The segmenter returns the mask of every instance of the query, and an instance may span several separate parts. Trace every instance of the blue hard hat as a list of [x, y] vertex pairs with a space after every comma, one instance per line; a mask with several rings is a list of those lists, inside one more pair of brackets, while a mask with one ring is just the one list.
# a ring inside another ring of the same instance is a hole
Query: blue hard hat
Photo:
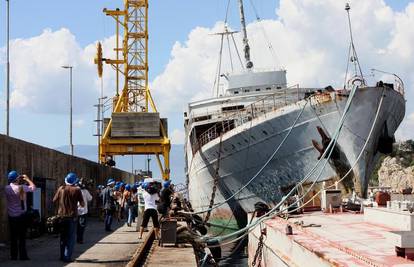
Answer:
[[147, 182], [143, 182], [141, 186], [142, 186], [143, 189], [146, 189], [148, 187], [149, 183]]
[[76, 174], [71, 172], [70, 174], [69, 172], [65, 178], [65, 183], [69, 185], [73, 185], [77, 183], [79, 181], [77, 176]]
[[119, 183], [118, 185], [115, 185], [114, 189], [117, 191], [120, 189]]
[[126, 184], [125, 189], [125, 190], [130, 191], [131, 189], [131, 185], [130, 184]]
[[16, 172], [18, 171], [13, 171], [15, 170], [11, 171], [8, 174], [8, 182], [11, 183], [15, 181], [19, 176], [20, 175]]
[[109, 178], [107, 181], [107, 185], [111, 185], [115, 183], [115, 180], [113, 178]]
[[168, 180], [163, 182], [163, 186], [164, 188], [168, 188], [171, 184], [171, 180]]

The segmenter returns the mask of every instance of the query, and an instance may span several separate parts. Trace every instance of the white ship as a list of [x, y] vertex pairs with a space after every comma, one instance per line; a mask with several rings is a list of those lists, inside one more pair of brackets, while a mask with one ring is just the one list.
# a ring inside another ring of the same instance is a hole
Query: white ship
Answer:
[[[243, 2], [239, 0], [246, 69], [240, 72], [223, 75], [227, 82], [227, 87], [222, 95], [189, 104], [185, 119], [186, 140], [185, 149], [187, 180], [190, 200], [196, 211], [209, 209], [215, 180], [217, 185], [213, 203], [221, 203], [228, 199], [251, 179], [260, 170], [283, 140], [286, 139], [275, 156], [259, 175], [242, 191], [224, 205], [212, 211], [212, 216], [218, 219], [235, 217], [240, 227], [246, 223], [246, 212], [253, 211], [255, 202], [262, 201], [271, 205], [277, 202], [311, 170], [324, 150], [325, 146], [337, 127], [349, 97], [351, 86], [358, 86], [349, 111], [337, 141], [336, 151], [332, 156], [318, 181], [339, 179], [353, 165], [365, 143], [374, 120], [380, 100], [384, 94], [382, 105], [371, 136], [360, 159], [350, 175], [343, 182], [343, 186], [350, 190], [354, 189], [361, 197], [367, 195], [368, 179], [381, 153], [391, 153], [394, 134], [405, 115], [404, 87], [402, 81], [394, 74], [390, 83], [379, 81], [369, 86], [363, 76], [361, 71], [354, 74], [343, 88], [336, 90], [331, 87], [323, 88], [305, 88], [287, 85], [286, 70], [261, 71], [254, 68], [250, 58], [249, 47], [244, 19]], [[360, 70], [353, 43], [351, 38], [352, 49], [350, 57], [356, 68]]]

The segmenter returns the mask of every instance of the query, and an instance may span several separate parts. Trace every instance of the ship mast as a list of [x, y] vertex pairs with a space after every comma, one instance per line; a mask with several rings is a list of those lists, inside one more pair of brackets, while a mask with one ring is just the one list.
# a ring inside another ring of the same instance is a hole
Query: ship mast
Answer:
[[347, 77], [349, 65], [350, 63], [354, 65], [354, 78], [358, 78], [358, 75], [361, 80], [362, 85], [365, 85], [365, 81], [357, 54], [356, 49], [354, 43], [352, 28], [350, 15], [350, 11], [351, 7], [350, 7], [349, 3], [346, 3], [345, 8], [348, 18], [348, 25], [350, 37], [350, 44], [348, 60], [347, 73], [346, 75]]
[[241, 21], [241, 25], [243, 34], [244, 54], [245, 54], [246, 68], [249, 69], [253, 68], [253, 63], [250, 58], [250, 46], [249, 46], [247, 33], [246, 26], [244, 10], [243, 4], [243, 0], [239, 0], [240, 17]]

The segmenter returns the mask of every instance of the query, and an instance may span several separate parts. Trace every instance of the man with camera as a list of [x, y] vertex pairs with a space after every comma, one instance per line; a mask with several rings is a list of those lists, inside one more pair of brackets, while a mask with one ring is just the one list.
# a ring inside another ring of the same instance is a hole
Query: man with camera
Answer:
[[72, 262], [72, 255], [75, 243], [76, 233], [76, 229], [78, 218], [78, 205], [83, 208], [85, 204], [81, 190], [76, 185], [79, 180], [75, 173], [69, 173], [65, 178], [65, 185], [61, 186], [57, 191], [52, 201], [58, 205], [58, 215], [61, 219], [60, 226], [60, 259], [64, 262]]
[[34, 192], [36, 188], [34, 184], [27, 175], [19, 175], [15, 170], [8, 173], [8, 183], [10, 184], [5, 187], [5, 191], [7, 202], [11, 247], [11, 260], [17, 260], [19, 254], [19, 260], [29, 260], [26, 248], [26, 239], [27, 223], [25, 214], [27, 210], [26, 201], [26, 192]]

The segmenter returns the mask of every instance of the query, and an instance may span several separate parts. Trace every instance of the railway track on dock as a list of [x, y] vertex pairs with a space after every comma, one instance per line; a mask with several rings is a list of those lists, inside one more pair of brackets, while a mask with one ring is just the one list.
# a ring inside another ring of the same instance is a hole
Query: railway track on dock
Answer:
[[143, 242], [134, 254], [129, 263], [125, 266], [130, 267], [141, 267], [146, 266], [146, 263], [153, 248], [155, 243], [155, 234], [154, 230], [151, 230], [146, 236], [143, 241]]

